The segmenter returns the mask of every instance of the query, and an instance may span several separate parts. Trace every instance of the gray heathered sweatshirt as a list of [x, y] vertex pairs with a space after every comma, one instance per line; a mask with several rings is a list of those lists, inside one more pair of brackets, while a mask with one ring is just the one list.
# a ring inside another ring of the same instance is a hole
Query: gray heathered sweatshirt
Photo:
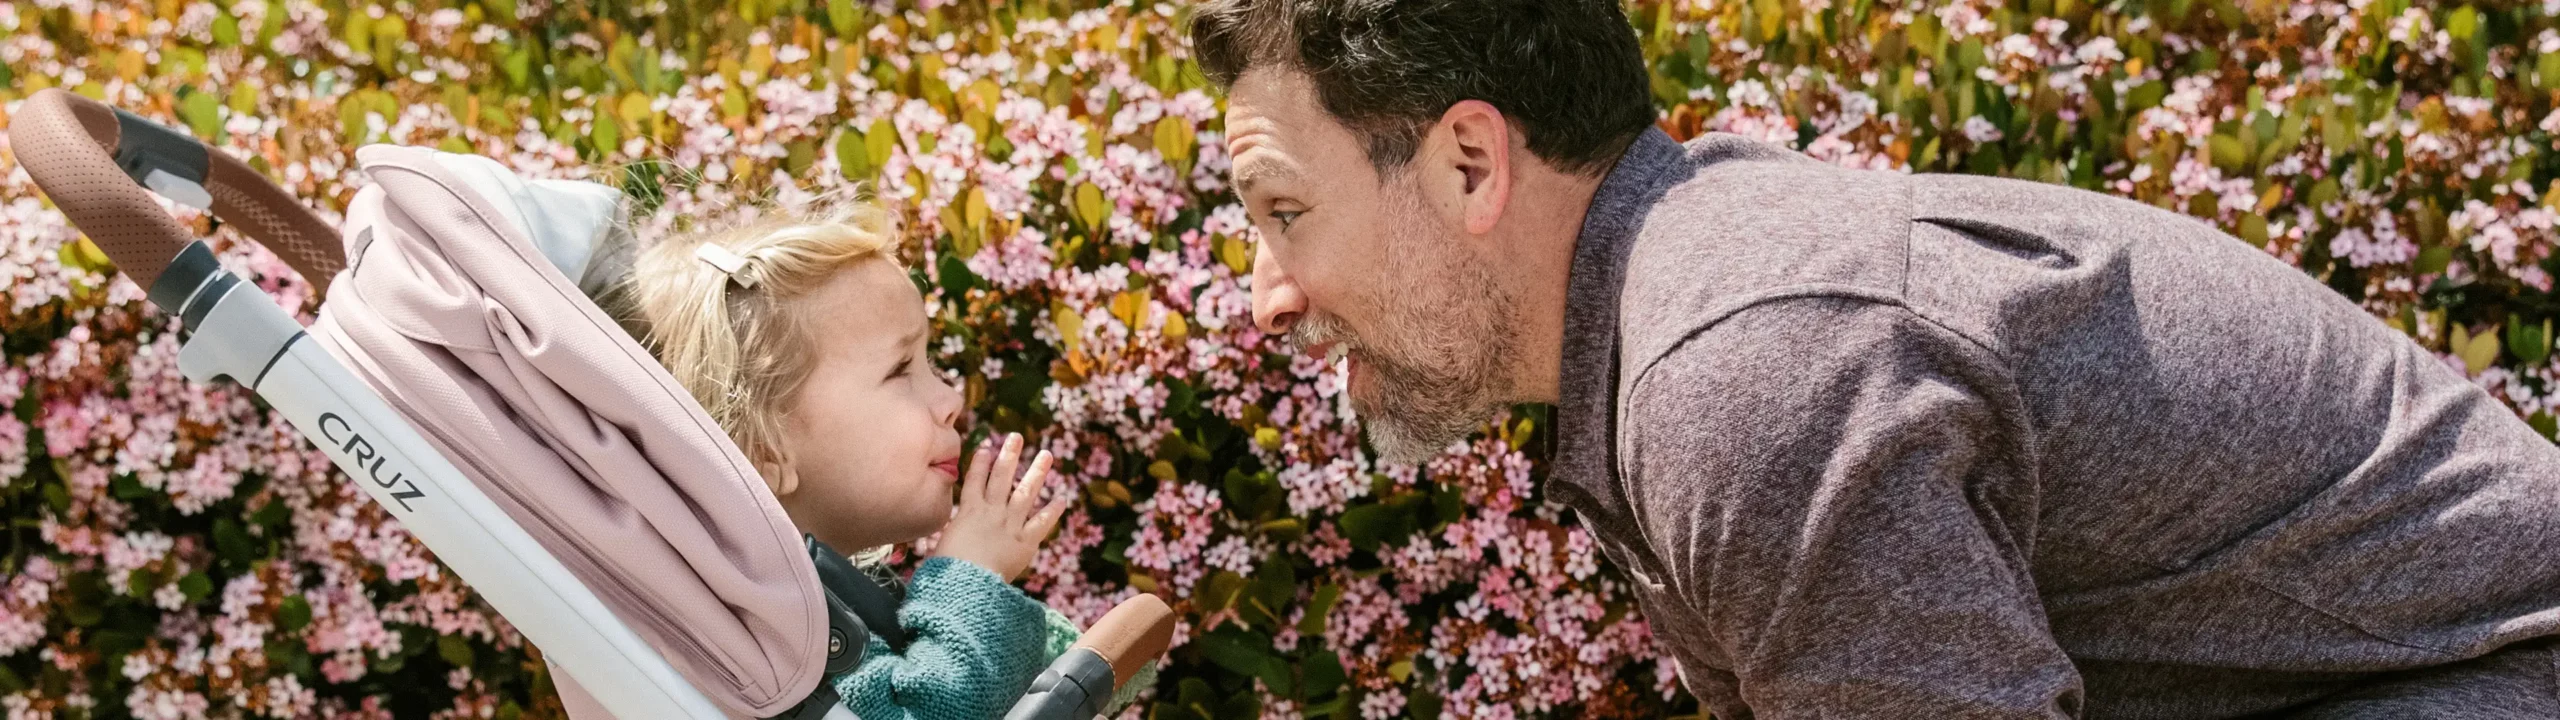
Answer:
[[[1552, 486], [1635, 581], [1643, 610], [1691, 689], [1721, 718], [2210, 718], [2297, 709], [2396, 671], [2453, 663], [2560, 631], [2560, 449], [2423, 349], [2296, 269], [2191, 218], [2097, 193], [2014, 180], [1851, 171], [1729, 135], [1709, 135], [1682, 146], [1656, 130], [1629, 149], [1596, 195], [1573, 259], [1559, 412], [1562, 432]], [[2551, 717], [2560, 715], [2560, 669], [2535, 659], [2518, 687], [2550, 687]]]

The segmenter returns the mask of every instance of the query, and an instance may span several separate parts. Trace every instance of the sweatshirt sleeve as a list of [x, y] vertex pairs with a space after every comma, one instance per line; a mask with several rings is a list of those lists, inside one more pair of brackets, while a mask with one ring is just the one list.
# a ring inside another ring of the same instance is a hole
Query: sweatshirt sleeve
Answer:
[[1046, 649], [1054, 637], [1044, 607], [990, 571], [964, 561], [938, 557], [926, 560], [912, 576], [899, 618], [910, 638], [904, 653], [894, 653], [877, 637], [868, 640], [860, 667], [836, 681], [844, 704], [865, 720], [983, 720], [999, 717], [1013, 705], [1047, 661]]
[[1655, 598], [1680, 605], [1659, 615], [1695, 624], [1667, 634], [1692, 644], [1686, 657], [1713, 661], [1683, 671], [1710, 711], [1728, 718], [2069, 718], [2081, 710], [2080, 678], [2051, 635], [2029, 568], [2038, 492], [2022, 410], [2005, 364], [1992, 351], [1901, 306], [1847, 298], [1779, 299], [1748, 308], [1692, 336], [1643, 368], [1628, 396], [1621, 447], [1630, 496], [1648, 545], [1662, 565]]

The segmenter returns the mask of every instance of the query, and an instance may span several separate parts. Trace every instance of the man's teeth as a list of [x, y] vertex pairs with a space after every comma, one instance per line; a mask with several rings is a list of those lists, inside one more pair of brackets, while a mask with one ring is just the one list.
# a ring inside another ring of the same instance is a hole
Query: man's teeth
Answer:
[[1341, 344], [1337, 344], [1330, 347], [1326, 354], [1325, 361], [1329, 364], [1339, 364], [1347, 355], [1347, 347]]

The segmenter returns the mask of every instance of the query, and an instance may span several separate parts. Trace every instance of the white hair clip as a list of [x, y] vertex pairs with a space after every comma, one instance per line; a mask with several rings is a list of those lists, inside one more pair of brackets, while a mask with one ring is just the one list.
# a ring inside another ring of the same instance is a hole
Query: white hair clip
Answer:
[[725, 248], [709, 243], [697, 245], [694, 253], [697, 258], [721, 271], [744, 289], [752, 289], [756, 283], [755, 277], [740, 275], [750, 260]]

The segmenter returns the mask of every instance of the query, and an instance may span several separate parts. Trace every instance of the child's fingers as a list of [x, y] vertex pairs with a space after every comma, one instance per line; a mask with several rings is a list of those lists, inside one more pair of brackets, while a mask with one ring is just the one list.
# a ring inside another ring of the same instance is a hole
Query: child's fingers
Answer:
[[984, 498], [984, 489], [993, 461], [993, 437], [982, 442], [968, 463], [963, 475], [961, 498], [963, 504], [973, 504]]
[[1054, 530], [1064, 514], [1071, 505], [1072, 495], [1063, 495], [1053, 500], [1036, 515], [1031, 520], [1025, 527], [1030, 533], [1030, 538], [1036, 540], [1045, 539]]
[[990, 482], [981, 488], [980, 499], [988, 503], [1002, 505], [1004, 493], [1009, 493], [1018, 475], [1022, 439], [1019, 434], [1007, 434], [994, 464]]
[[1055, 459], [1049, 452], [1043, 450], [1036, 457], [1012, 489], [1009, 503], [1013, 517], [1028, 517], [1039, 499], [1041, 489], [1045, 487], [1049, 471]]

